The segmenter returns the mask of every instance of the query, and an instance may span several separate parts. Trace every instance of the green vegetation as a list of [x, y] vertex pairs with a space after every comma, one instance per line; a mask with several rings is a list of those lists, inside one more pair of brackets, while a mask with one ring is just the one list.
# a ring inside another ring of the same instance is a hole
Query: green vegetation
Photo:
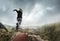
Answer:
[[[60, 41], [60, 23], [55, 23], [53, 24], [48, 24], [41, 27], [37, 27], [37, 29], [28, 29], [30, 28], [21, 29], [20, 27], [19, 31], [24, 32], [28, 32], [26, 33], [33, 34], [40, 35], [42, 39], [52, 41]], [[11, 38], [15, 31], [15, 28], [13, 28], [8, 31], [10, 32], [5, 31], [4, 29], [0, 29], [0, 41], [11, 41]], [[12, 26], [7, 26], [7, 28], [10, 28]], [[0, 27], [1, 27], [1, 26], [0, 25]]]
[[[60, 41], [60, 23], [57, 23], [53, 24], [49, 24], [41, 27], [40, 30], [41, 30], [40, 33], [41, 38], [45, 39], [43, 40], [55, 41]], [[39, 29], [37, 29], [38, 31], [39, 33]]]

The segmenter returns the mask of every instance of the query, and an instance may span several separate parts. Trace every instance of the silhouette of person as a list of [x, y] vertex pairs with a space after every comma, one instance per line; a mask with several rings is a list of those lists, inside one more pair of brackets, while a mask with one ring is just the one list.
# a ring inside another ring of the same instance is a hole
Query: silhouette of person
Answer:
[[17, 33], [18, 31], [19, 25], [21, 25], [22, 17], [22, 9], [20, 7], [18, 11], [17, 9], [12, 10], [17, 12], [17, 19], [16, 28]]
[[18, 11], [17, 9], [12, 10], [17, 12], [17, 21], [20, 26], [22, 19], [22, 9], [20, 7]]

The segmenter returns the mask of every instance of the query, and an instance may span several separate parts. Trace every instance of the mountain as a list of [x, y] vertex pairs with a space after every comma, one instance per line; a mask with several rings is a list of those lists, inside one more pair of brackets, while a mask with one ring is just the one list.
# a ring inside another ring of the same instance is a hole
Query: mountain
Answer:
[[5, 29], [8, 33], [8, 29], [4, 26], [6, 25], [3, 25], [1, 22], [0, 25], [0, 29]]
[[9, 30], [7, 31], [12, 31], [10, 30], [15, 29], [15, 27], [14, 26], [6, 25], [4, 26]]

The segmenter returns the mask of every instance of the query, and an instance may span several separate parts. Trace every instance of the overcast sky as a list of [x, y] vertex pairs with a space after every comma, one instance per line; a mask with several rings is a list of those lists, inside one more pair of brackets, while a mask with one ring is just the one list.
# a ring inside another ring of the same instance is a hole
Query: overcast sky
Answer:
[[13, 25], [14, 26], [16, 22], [17, 13], [12, 11], [14, 10], [12, 9], [18, 8], [16, 9], [21, 8], [23, 9], [23, 17], [21, 26], [38, 26], [51, 23], [60, 22], [60, 0], [0, 0], [0, 22], [2, 22], [4, 24]]

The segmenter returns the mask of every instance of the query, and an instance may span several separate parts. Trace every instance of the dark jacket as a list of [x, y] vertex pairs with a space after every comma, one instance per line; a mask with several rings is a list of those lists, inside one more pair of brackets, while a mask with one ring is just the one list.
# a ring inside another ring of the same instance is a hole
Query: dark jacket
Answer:
[[17, 13], [17, 18], [22, 18], [22, 11], [16, 11]]

